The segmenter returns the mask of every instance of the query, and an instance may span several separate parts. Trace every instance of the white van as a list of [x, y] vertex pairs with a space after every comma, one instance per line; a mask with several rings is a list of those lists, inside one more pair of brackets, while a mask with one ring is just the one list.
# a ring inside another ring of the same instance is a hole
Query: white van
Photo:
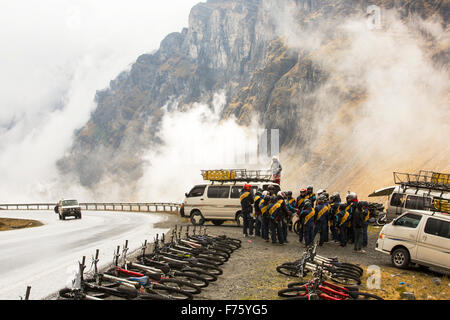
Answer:
[[380, 232], [376, 245], [376, 250], [383, 253], [390, 254], [393, 265], [399, 268], [407, 268], [411, 262], [426, 267], [438, 267], [450, 270], [450, 215], [442, 213], [435, 213], [427, 211], [407, 211], [390, 223], [385, 225]]
[[[207, 221], [211, 221], [216, 225], [220, 225], [227, 221], [235, 221], [239, 227], [243, 222], [241, 211], [240, 198], [240, 193], [243, 187], [246, 182], [212, 182], [208, 184], [197, 185], [192, 188], [189, 193], [185, 193], [185, 198], [180, 209], [180, 213], [182, 217], [189, 217], [193, 225], [202, 225]], [[266, 191], [269, 185], [273, 185], [276, 192], [280, 191], [280, 186], [272, 182], [247, 182], [252, 185], [253, 194], [258, 188]]]

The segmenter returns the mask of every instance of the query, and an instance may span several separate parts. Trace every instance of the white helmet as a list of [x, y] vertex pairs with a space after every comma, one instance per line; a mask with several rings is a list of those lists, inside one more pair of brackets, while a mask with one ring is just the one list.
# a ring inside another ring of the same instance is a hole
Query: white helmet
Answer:
[[277, 196], [282, 196], [280, 197], [285, 198], [285, 193], [283, 191], [279, 191], [277, 194]]
[[326, 190], [325, 189], [321, 189], [317, 191], [317, 195], [321, 195], [321, 194], [326, 192]]
[[269, 195], [269, 191], [265, 190], [265, 192], [264, 190], [262, 194], [264, 197]]

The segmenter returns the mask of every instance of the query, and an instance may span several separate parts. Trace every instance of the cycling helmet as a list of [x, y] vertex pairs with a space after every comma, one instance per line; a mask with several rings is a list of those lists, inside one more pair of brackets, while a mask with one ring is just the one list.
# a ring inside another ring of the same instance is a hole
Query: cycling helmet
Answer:
[[309, 199], [305, 201], [304, 204], [304, 208], [307, 209], [312, 208], [312, 204], [310, 200]]
[[301, 189], [300, 190], [301, 195], [302, 193], [306, 193], [307, 190], [303, 188]]
[[308, 186], [307, 189], [308, 192], [312, 192], [313, 190], [313, 186]]
[[246, 190], [250, 190], [251, 189], [251, 185], [249, 184], [244, 184], [243, 189]]
[[286, 194], [289, 198], [290, 197], [292, 196], [292, 191], [287, 191]]
[[357, 200], [357, 194], [353, 192], [351, 192], [346, 196], [346, 200], [349, 201], [353, 201]]
[[266, 190], [262, 192], [263, 197], [264, 196], [268, 196], [269, 195], [269, 191]]
[[277, 196], [283, 198], [283, 200], [286, 196], [286, 195], [283, 191], [279, 191], [277, 194]]
[[320, 195], [326, 192], [326, 190], [325, 189], [321, 189], [317, 191], [317, 195]]

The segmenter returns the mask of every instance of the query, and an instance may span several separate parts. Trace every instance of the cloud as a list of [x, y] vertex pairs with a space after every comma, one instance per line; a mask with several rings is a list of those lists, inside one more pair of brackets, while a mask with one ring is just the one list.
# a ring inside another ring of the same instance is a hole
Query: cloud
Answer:
[[0, 82], [0, 188], [4, 201], [53, 201], [63, 193], [68, 194], [60, 186], [55, 163], [71, 145], [74, 131], [83, 126], [96, 106], [94, 102], [95, 92], [108, 86], [111, 79], [130, 66], [140, 54], [155, 50], [166, 34], [186, 28], [190, 8], [199, 1], [174, 0], [162, 2], [137, 0], [125, 2], [121, 1], [67, 1], [45, 0], [37, 2], [1, 0], [0, 17], [0, 40], [2, 47]]

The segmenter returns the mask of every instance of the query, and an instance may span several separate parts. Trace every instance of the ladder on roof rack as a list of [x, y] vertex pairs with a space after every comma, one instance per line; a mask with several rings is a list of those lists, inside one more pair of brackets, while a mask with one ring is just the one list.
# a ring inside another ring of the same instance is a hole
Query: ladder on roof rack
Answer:
[[448, 192], [450, 191], [450, 174], [421, 170], [418, 174], [414, 174], [394, 172], [394, 182], [399, 185], [418, 188], [424, 188], [432, 190]]
[[218, 170], [201, 170], [201, 173], [204, 180], [214, 181], [229, 182], [234, 182], [238, 181], [247, 182], [273, 182], [273, 178], [271, 170], [258, 170], [236, 169], [222, 169]]

